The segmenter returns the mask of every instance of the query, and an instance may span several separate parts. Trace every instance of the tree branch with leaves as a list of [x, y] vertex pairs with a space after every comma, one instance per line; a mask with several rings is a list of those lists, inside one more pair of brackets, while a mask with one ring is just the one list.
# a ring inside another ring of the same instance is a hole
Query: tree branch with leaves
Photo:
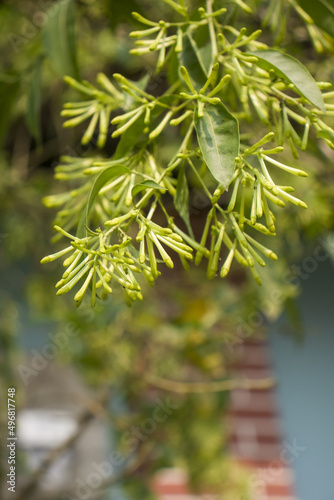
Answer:
[[[265, 259], [277, 260], [278, 256], [271, 250], [270, 238], [275, 237], [280, 218], [279, 210], [289, 204], [305, 210], [308, 205], [294, 194], [293, 176], [307, 177], [307, 171], [290, 165], [289, 158], [297, 159], [300, 151], [307, 150], [310, 133], [334, 149], [334, 132], [325, 117], [333, 112], [334, 92], [330, 83], [315, 81], [305, 66], [295, 58], [260, 41], [261, 29], [249, 34], [246, 28], [237, 29], [225, 21], [228, 12], [221, 2], [205, 1], [197, 8], [170, 0], [165, 0], [176, 13], [177, 21], [147, 19], [133, 12], [134, 19], [144, 27], [129, 34], [136, 42], [131, 54], [142, 57], [156, 52], [156, 74], [164, 73], [163, 92], [157, 96], [151, 92], [148, 74], [136, 82], [116, 73], [110, 80], [104, 73], [97, 76], [97, 86], [66, 77], [66, 82], [82, 96], [84, 100], [66, 103], [62, 114], [66, 119], [64, 127], [73, 127], [90, 120], [81, 141], [87, 145], [97, 133], [96, 145], [103, 153], [88, 157], [63, 157], [60, 165], [56, 167], [56, 178], [75, 185], [74, 189], [46, 197], [45, 205], [60, 208], [56, 220], [57, 239], [62, 236], [67, 239], [67, 247], [41, 260], [48, 262], [63, 256], [66, 269], [56, 286], [58, 295], [68, 292], [81, 283], [74, 297], [78, 306], [87, 292], [94, 307], [97, 297], [106, 298], [115, 286], [122, 286], [127, 304], [142, 297], [142, 278], [152, 287], [165, 266], [174, 268], [175, 253], [187, 270], [191, 261], [198, 265], [205, 259], [208, 279], [227, 276], [233, 264], [247, 268], [257, 283], [261, 284], [261, 267], [265, 266]], [[198, 240], [194, 237], [189, 208], [189, 191], [194, 178], [210, 205], [201, 236]], [[120, 138], [112, 157], [103, 154], [110, 122], [113, 127], [112, 138]], [[175, 152], [167, 161], [161, 153], [166, 142], [173, 144]], [[249, 6], [238, 0], [235, 6], [251, 15]], [[170, 209], [170, 199], [181, 218], [177, 221]], [[156, 220], [156, 213], [165, 215], [163, 225]], [[281, 183], [287, 178], [292, 180], [286, 185]]]

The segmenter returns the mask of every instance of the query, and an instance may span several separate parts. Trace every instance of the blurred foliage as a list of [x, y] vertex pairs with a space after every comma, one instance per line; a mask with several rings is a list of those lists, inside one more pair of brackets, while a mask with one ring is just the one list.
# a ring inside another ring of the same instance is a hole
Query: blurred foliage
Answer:
[[[119, 2], [114, 0], [50, 2], [16, 1], [4, 0], [0, 5], [0, 17], [2, 21], [0, 76], [0, 144], [0, 211], [1, 333], [0, 337], [3, 395], [8, 384], [21, 384], [15, 368], [23, 355], [21, 348], [22, 340], [17, 337], [23, 304], [28, 307], [30, 320], [52, 322], [55, 334], [62, 334], [68, 322], [74, 322], [79, 332], [59, 354], [62, 361], [75, 366], [94, 389], [107, 385], [111, 392], [110, 428], [118, 437], [118, 449], [126, 456], [138, 456], [138, 469], [123, 482], [127, 498], [152, 498], [148, 486], [154, 472], [165, 466], [182, 466], [186, 471], [194, 491], [210, 490], [227, 500], [238, 495], [248, 499], [247, 474], [230, 461], [227, 451], [228, 427], [224, 417], [228, 401], [227, 392], [210, 392], [199, 394], [166, 391], [157, 384], [161, 379], [185, 382], [207, 382], [229, 378], [229, 365], [236, 359], [237, 345], [247, 336], [264, 334], [267, 321], [277, 318], [287, 301], [297, 296], [298, 290], [291, 278], [290, 265], [311, 254], [318, 238], [333, 231], [333, 152], [312, 138], [310, 150], [303, 153], [294, 165], [309, 171], [310, 183], [296, 177], [295, 187], [309, 207], [305, 212], [289, 206], [280, 217], [280, 232], [272, 247], [280, 257], [279, 261], [264, 271], [263, 287], [259, 288], [239, 269], [233, 269], [226, 281], [206, 282], [204, 267], [187, 274], [179, 264], [176, 275], [167, 275], [146, 298], [145, 305], [135, 304], [130, 310], [124, 305], [121, 290], [115, 293], [112, 302], [98, 302], [93, 312], [86, 301], [75, 311], [65, 298], [55, 298], [53, 288], [59, 266], [52, 264], [46, 271], [38, 262], [48, 252], [51, 216], [41, 205], [41, 198], [60, 189], [53, 179], [53, 170], [60, 156], [70, 154], [86, 158], [92, 151], [92, 145], [81, 146], [80, 141], [82, 129], [64, 133], [60, 116], [61, 105], [73, 97], [73, 91], [63, 84], [62, 77], [67, 73], [93, 82], [98, 71], [108, 74], [119, 72], [131, 79], [139, 79], [149, 70], [154, 80], [155, 55], [149, 54], [142, 60], [127, 53], [133, 46], [127, 35], [139, 25], [129, 16], [132, 9], [155, 20], [172, 14], [168, 3], [137, 0]], [[286, 47], [303, 61], [318, 80], [333, 81], [333, 26], [318, 19], [311, 2], [283, 0], [270, 2], [254, 0], [248, 4], [255, 9], [255, 16], [247, 16], [231, 1], [230, 18], [238, 30], [245, 25], [252, 29], [268, 24], [263, 35], [266, 41]], [[164, 400], [170, 397], [175, 407], [166, 421], [162, 423], [144, 440], [138, 439], [134, 450], [122, 437], [130, 429], [150, 418], [157, 405], [156, 400]], [[195, 233], [200, 234], [209, 207], [200, 195], [195, 178], [188, 198], [192, 204], [192, 222]], [[166, 144], [160, 154], [167, 158], [171, 155], [172, 145]], [[106, 151], [114, 152], [116, 141], [107, 140]], [[300, 5], [317, 24], [306, 21]], [[260, 318], [260, 326], [253, 321], [255, 312]], [[56, 22], [61, 12], [62, 23]], [[292, 332], [299, 326], [292, 324]]]

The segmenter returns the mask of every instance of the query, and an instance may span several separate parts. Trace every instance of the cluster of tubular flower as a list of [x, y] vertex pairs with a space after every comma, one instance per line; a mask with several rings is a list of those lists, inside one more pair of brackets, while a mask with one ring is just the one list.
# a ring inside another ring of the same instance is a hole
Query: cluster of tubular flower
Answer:
[[[67, 268], [56, 285], [58, 296], [67, 293], [80, 281], [84, 280], [82, 286], [76, 293], [74, 299], [79, 306], [89, 288], [91, 292], [91, 304], [94, 308], [97, 296], [105, 298], [112, 293], [112, 284], [116, 283], [122, 287], [128, 304], [137, 299], [142, 300], [141, 287], [135, 275], [142, 274], [149, 285], [153, 286], [155, 281], [161, 273], [158, 269], [158, 265], [161, 261], [170, 268], [174, 267], [173, 261], [166, 248], [175, 252], [183, 259], [192, 260], [192, 248], [184, 242], [183, 238], [171, 229], [160, 226], [140, 213], [137, 213], [139, 228], [136, 240], [139, 244], [139, 251], [133, 246], [131, 237], [125, 234], [121, 227], [123, 223], [130, 221], [134, 218], [134, 212], [113, 219], [104, 223], [109, 229], [105, 232], [99, 230], [95, 232], [88, 230], [89, 235], [84, 238], [77, 238], [68, 233], [58, 226], [54, 228], [64, 236], [71, 240], [70, 245], [58, 252], [42, 259], [42, 263], [50, 262], [60, 257], [67, 256], [62, 264]], [[111, 243], [110, 237], [118, 234], [119, 243]]]

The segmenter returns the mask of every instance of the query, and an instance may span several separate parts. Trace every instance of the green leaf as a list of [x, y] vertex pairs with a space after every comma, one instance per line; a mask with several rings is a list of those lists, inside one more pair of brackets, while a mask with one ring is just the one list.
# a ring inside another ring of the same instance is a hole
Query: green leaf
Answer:
[[325, 128], [327, 129], [318, 130], [317, 133], [317, 137], [320, 138], [324, 139], [328, 141], [332, 144], [331, 149], [334, 149], [334, 130], [333, 130], [329, 128]]
[[218, 105], [207, 104], [204, 109], [203, 116], [199, 117], [197, 112], [195, 118], [195, 126], [199, 145], [204, 159], [213, 177], [226, 189], [227, 189], [231, 181], [235, 168], [235, 159], [239, 153], [239, 129], [237, 120], [227, 109], [221, 101]]
[[196, 89], [200, 89], [204, 84], [208, 77], [208, 70], [203, 60], [201, 52], [196, 43], [189, 32], [184, 36], [183, 43], [183, 49], [178, 55], [179, 62], [180, 66], [184, 66], [187, 70], [193, 84]]
[[41, 142], [41, 119], [40, 115], [41, 111], [41, 78], [42, 60], [41, 58], [36, 61], [33, 71], [30, 84], [28, 90], [27, 99], [26, 122], [29, 130], [31, 134], [36, 140], [39, 145]]
[[131, 195], [133, 199], [137, 194], [146, 189], [151, 188], [156, 189], [162, 192], [166, 192], [166, 189], [152, 180], [146, 180], [136, 185], [132, 188]]
[[82, 238], [86, 236], [86, 230], [85, 226], [88, 225], [89, 213], [92, 207], [94, 201], [99, 192], [102, 188], [108, 181], [114, 177], [122, 175], [130, 172], [129, 168], [123, 165], [116, 165], [114, 166], [108, 167], [99, 174], [96, 179], [93, 185], [88, 198], [86, 206], [81, 216], [78, 226], [76, 235], [78, 238]]
[[9, 75], [8, 74], [8, 78], [4, 78], [7, 76], [3, 73], [1, 77], [3, 81], [0, 80], [0, 98], [1, 102], [0, 125], [0, 146], [1, 146], [6, 137], [9, 130], [9, 126], [10, 120], [12, 116], [13, 111], [12, 111], [17, 101], [20, 87], [19, 79], [17, 75]]
[[292, 56], [283, 53], [277, 50], [267, 49], [269, 50], [259, 50], [248, 53], [258, 58], [257, 65], [263, 69], [268, 71], [273, 69], [277, 75], [290, 83], [294, 84], [301, 94], [314, 105], [325, 112], [325, 108], [323, 98], [321, 92], [312, 76], [304, 65]]
[[116, 149], [115, 153], [114, 158], [117, 159], [124, 157], [132, 148], [137, 142], [142, 134], [145, 127], [144, 119], [146, 115], [143, 113], [122, 135]]
[[314, 21], [317, 26], [327, 33], [334, 37], [334, 6], [332, 0], [297, 0], [299, 5], [305, 10]]
[[44, 48], [56, 71], [62, 76], [67, 75], [78, 78], [78, 71], [75, 36], [75, 4], [74, 0], [62, 0], [58, 4], [54, 14], [48, 18], [48, 21], [43, 29], [42, 36]]
[[[144, 130], [146, 126], [144, 122], [145, 117], [145, 113], [143, 113], [122, 135], [118, 144], [114, 155], [114, 159], [119, 159], [127, 155], [128, 153], [134, 146], [138, 146], [138, 141]], [[157, 104], [151, 113], [151, 118], [152, 122], [166, 109]], [[169, 98], [171, 96], [165, 96]]]
[[177, 182], [177, 186], [176, 193], [174, 200], [174, 204], [176, 209], [184, 221], [191, 235], [192, 231], [190, 224], [189, 213], [189, 191], [188, 184], [185, 172], [185, 167], [186, 166], [182, 165], [179, 171]]
[[[136, 81], [129, 79], [127, 80], [130, 82], [134, 84], [140, 89], [144, 91], [146, 88], [150, 79], [150, 74], [147, 74], [143, 76], [143, 77]], [[130, 109], [133, 104], [137, 102], [136, 101], [135, 97], [127, 93], [124, 93], [124, 109]]]

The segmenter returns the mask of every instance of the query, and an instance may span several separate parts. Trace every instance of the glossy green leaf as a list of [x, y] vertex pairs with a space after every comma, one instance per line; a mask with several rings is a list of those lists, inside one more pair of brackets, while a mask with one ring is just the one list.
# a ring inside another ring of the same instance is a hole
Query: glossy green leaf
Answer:
[[297, 0], [299, 5], [305, 10], [314, 21], [317, 26], [329, 34], [334, 38], [334, 5], [333, 0]]
[[31, 134], [36, 140], [39, 145], [41, 142], [41, 89], [41, 73], [42, 59], [37, 60], [31, 76], [30, 84], [28, 90], [27, 99], [26, 122], [29, 130]]
[[200, 89], [204, 84], [208, 77], [208, 70], [203, 60], [201, 52], [196, 43], [189, 32], [183, 37], [183, 49], [178, 55], [179, 62], [180, 66], [184, 66], [187, 70], [193, 84], [196, 89]]
[[134, 186], [131, 192], [131, 195], [133, 199], [137, 194], [146, 189], [151, 188], [156, 189], [162, 192], [166, 192], [166, 189], [154, 181], [152, 180], [146, 180]]
[[185, 172], [185, 167], [183, 164], [179, 171], [178, 175], [176, 193], [174, 200], [174, 204], [176, 209], [186, 224], [187, 228], [191, 230], [189, 215], [189, 191], [188, 184]]
[[248, 53], [258, 58], [257, 65], [263, 69], [268, 70], [274, 70], [277, 75], [295, 86], [304, 97], [314, 105], [325, 112], [325, 108], [321, 92], [312, 76], [303, 64], [293, 57], [277, 50], [270, 49], [266, 50], [259, 50]]
[[78, 78], [78, 70], [76, 50], [75, 31], [75, 4], [74, 0], [64, 0], [57, 3], [57, 7], [49, 18], [43, 30], [42, 37], [45, 50], [56, 71], [61, 75], [67, 75]]
[[109, 180], [113, 178], [130, 172], [129, 168], [123, 165], [116, 165], [108, 167], [99, 174], [96, 179], [93, 185], [88, 198], [86, 206], [81, 216], [78, 226], [76, 236], [82, 238], [86, 236], [86, 232], [85, 225], [88, 225], [89, 213], [91, 209], [97, 195], [102, 188]]
[[235, 159], [239, 153], [239, 128], [237, 120], [221, 102], [217, 105], [209, 104], [205, 106], [203, 116], [199, 117], [197, 112], [195, 118], [195, 126], [199, 145], [205, 162], [214, 178], [226, 189], [227, 189], [231, 181], [235, 168]]

